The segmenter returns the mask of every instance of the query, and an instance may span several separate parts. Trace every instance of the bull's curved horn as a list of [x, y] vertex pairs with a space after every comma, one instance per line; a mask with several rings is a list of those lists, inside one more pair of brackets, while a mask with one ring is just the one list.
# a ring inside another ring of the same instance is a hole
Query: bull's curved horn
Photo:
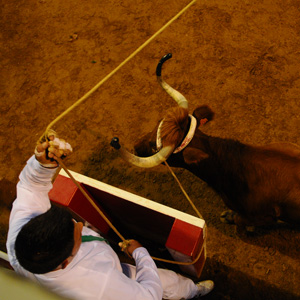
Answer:
[[121, 157], [126, 161], [136, 166], [146, 168], [151, 168], [157, 166], [162, 163], [171, 155], [175, 148], [175, 146], [169, 146], [163, 147], [160, 151], [153, 155], [149, 157], [139, 157], [129, 152], [125, 149], [123, 149], [119, 143], [119, 139], [116, 137], [114, 137], [111, 142], [111, 146], [118, 150], [119, 150]]
[[172, 54], [170, 53], [161, 58], [161, 59], [158, 64], [156, 69], [156, 73], [157, 79], [162, 88], [176, 101], [179, 106], [184, 108], [188, 109], [188, 102], [184, 96], [181, 93], [174, 89], [162, 79], [161, 75], [161, 71], [163, 63], [172, 57]]

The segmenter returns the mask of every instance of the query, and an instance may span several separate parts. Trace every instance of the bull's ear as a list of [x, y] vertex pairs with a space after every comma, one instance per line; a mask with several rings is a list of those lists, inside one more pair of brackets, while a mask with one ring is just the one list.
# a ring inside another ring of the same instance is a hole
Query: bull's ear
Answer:
[[187, 148], [183, 150], [183, 155], [184, 161], [188, 164], [199, 163], [200, 161], [209, 157], [209, 155], [202, 151], [202, 150], [194, 148], [191, 148], [187, 147]]
[[194, 110], [193, 115], [197, 120], [198, 127], [201, 125], [203, 125], [208, 122], [212, 120], [214, 116], [214, 113], [209, 106], [205, 105], [203, 105], [198, 107]]

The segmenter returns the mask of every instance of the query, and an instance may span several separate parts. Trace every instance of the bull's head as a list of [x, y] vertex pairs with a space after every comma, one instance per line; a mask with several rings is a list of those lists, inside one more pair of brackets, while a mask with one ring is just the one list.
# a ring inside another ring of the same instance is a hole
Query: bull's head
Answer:
[[159, 62], [156, 69], [156, 73], [157, 79], [163, 89], [177, 102], [178, 106], [168, 111], [165, 117], [156, 127], [153, 131], [143, 137], [135, 146], [135, 150], [138, 156], [135, 155], [122, 148], [118, 138], [114, 138], [111, 143], [114, 148], [119, 150], [123, 159], [130, 163], [143, 168], [151, 168], [160, 164], [167, 160], [170, 155], [181, 150], [182, 146], [181, 145], [186, 146], [192, 138], [189, 134], [192, 135], [196, 128], [204, 122], [211, 120], [213, 116], [213, 112], [206, 106], [199, 107], [194, 112], [194, 116], [188, 115], [188, 103], [185, 97], [165, 82], [161, 76], [162, 64], [173, 56], [170, 54], [166, 54]]

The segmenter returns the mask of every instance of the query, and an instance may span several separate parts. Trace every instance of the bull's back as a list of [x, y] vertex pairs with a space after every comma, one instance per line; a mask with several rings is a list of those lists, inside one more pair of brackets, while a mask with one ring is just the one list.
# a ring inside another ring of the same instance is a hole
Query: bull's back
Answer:
[[247, 179], [248, 183], [253, 185], [253, 187], [260, 185], [266, 185], [272, 187], [274, 191], [279, 190], [286, 191], [290, 190], [295, 186], [300, 189], [300, 147], [299, 150], [290, 144], [286, 143], [280, 143], [276, 144], [272, 144], [260, 147], [250, 147], [248, 152], [245, 156], [245, 160], [244, 164], [247, 175]]
[[247, 200], [249, 209], [258, 209], [264, 211], [279, 209], [281, 219], [295, 223], [300, 223], [300, 148], [296, 145], [285, 143], [277, 143], [259, 147], [252, 148], [248, 155], [248, 164], [246, 167], [246, 174], [249, 190], [249, 197]]

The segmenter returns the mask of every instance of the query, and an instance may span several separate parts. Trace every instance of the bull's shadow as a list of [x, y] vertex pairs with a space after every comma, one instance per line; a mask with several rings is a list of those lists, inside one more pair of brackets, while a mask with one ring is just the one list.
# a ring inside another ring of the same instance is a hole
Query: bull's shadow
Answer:
[[264, 281], [259, 279], [252, 274], [252, 276], [246, 273], [242, 272], [224, 264], [217, 258], [208, 258], [202, 275], [202, 279], [213, 278], [215, 283], [215, 287], [213, 291], [204, 298], [208, 300], [225, 300], [229, 299], [234, 300], [253, 300], [251, 299], [260, 300], [278, 300], [282, 299], [287, 300], [299, 300], [299, 294], [296, 290], [292, 291], [288, 291], [284, 285], [283, 286], [279, 283], [275, 285], [268, 282], [267, 277]]
[[259, 246], [267, 251], [272, 254], [276, 251], [281, 253], [294, 259], [298, 259], [300, 251], [300, 228], [296, 226], [290, 224], [284, 223], [278, 223], [274, 225], [263, 226], [255, 228], [255, 232], [251, 233], [239, 230], [238, 228], [236, 231], [238, 237], [246, 243], [255, 245]]

